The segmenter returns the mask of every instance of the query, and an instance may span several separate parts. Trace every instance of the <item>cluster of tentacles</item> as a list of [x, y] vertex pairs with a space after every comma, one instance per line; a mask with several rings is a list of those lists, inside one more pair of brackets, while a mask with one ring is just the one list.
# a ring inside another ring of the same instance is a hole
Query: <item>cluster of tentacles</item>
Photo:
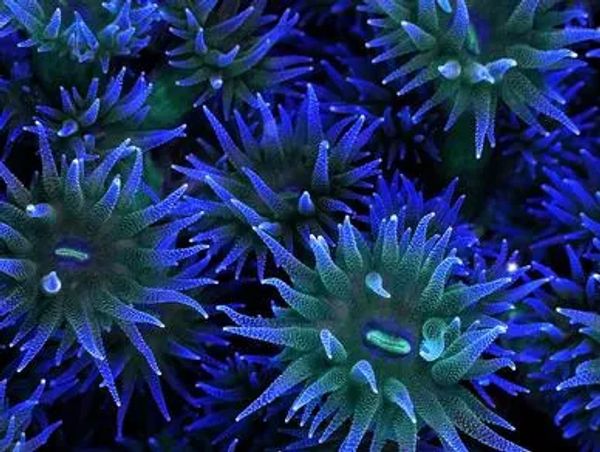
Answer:
[[600, 8], [595, 1], [533, 0], [0, 0], [0, 452], [44, 450], [209, 451], [339, 451], [600, 450], [600, 65]]

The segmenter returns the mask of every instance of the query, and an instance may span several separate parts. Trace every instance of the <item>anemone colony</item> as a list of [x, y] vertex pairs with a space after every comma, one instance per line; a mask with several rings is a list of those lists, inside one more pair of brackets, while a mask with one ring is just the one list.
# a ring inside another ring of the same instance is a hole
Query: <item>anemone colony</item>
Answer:
[[0, 451], [67, 450], [188, 451], [361, 450], [600, 450], [600, 119], [598, 102], [600, 39], [597, 2], [554, 0], [109, 0], [0, 0]]

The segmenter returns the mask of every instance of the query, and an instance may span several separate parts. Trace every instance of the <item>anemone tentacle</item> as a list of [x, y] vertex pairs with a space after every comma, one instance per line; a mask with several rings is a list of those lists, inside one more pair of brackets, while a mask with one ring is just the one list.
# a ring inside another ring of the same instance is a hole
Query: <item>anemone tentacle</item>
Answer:
[[[440, 162], [440, 134], [438, 128], [438, 115], [432, 113], [416, 124], [412, 119], [412, 103], [396, 96], [397, 86], [393, 84], [383, 86], [379, 83], [386, 69], [380, 66], [374, 66], [366, 57], [355, 55], [343, 46], [334, 46], [332, 57], [321, 62], [321, 66], [327, 78], [322, 84], [315, 86], [323, 104], [335, 117], [362, 114], [369, 118], [383, 118], [382, 125], [373, 136], [373, 147], [383, 159], [386, 170], [396, 168], [406, 162], [426, 163], [433, 162]], [[330, 59], [338, 62], [338, 64], [329, 61]]]
[[592, 146], [588, 149], [583, 148], [573, 152], [564, 152], [558, 160], [559, 164], [542, 168], [545, 180], [541, 187], [543, 194], [539, 197], [530, 200], [529, 213], [533, 215], [544, 227], [541, 235], [533, 246], [542, 249], [551, 246], [567, 243], [595, 254], [593, 240], [600, 240], [600, 180], [598, 176], [598, 170], [600, 163], [600, 148]]
[[10, 64], [10, 68], [4, 68], [4, 64], [0, 63], [0, 113], [0, 135], [3, 136], [3, 146], [5, 150], [5, 155], [11, 151], [17, 141], [23, 135], [23, 126], [27, 125], [33, 111], [33, 105], [35, 88], [31, 87], [31, 70], [29, 62], [24, 59], [19, 58]]
[[390, 216], [397, 215], [400, 228], [415, 228], [422, 217], [428, 213], [432, 212], [436, 214], [431, 223], [430, 228], [432, 232], [441, 235], [449, 228], [453, 228], [451, 248], [456, 248], [460, 256], [464, 252], [469, 253], [468, 249], [476, 245], [478, 241], [473, 226], [461, 218], [460, 211], [465, 199], [465, 195], [455, 196], [458, 180], [454, 179], [443, 191], [428, 199], [413, 181], [396, 171], [389, 179], [382, 177], [378, 178], [375, 191], [368, 201], [369, 207], [369, 217], [364, 220], [370, 224], [372, 230], [377, 231], [377, 225]]

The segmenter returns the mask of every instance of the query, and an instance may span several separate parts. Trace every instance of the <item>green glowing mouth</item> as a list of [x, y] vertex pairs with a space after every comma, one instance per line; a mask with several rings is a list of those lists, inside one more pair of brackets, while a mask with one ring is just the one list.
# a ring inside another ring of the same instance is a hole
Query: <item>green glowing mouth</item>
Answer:
[[71, 248], [67, 247], [60, 247], [55, 250], [55, 255], [59, 257], [75, 260], [81, 262], [85, 262], [89, 260], [90, 256], [89, 254], [76, 249]]
[[411, 347], [408, 341], [401, 337], [394, 336], [379, 330], [369, 330], [366, 335], [366, 341], [374, 346], [394, 355], [406, 355], [411, 352]]

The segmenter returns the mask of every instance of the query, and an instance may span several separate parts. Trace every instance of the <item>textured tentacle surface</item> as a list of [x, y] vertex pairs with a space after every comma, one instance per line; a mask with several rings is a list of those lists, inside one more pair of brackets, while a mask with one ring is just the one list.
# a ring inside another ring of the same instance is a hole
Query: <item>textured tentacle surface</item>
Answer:
[[119, 340], [130, 343], [154, 374], [161, 374], [152, 346], [140, 330], [164, 329], [166, 325], [155, 305], [172, 304], [188, 307], [187, 316], [206, 316], [206, 312], [195, 299], [183, 293], [188, 289], [210, 284], [212, 280], [174, 271], [172, 267], [199, 252], [203, 246], [178, 248], [175, 240], [182, 227], [171, 216], [185, 190], [185, 186], [154, 205], [141, 191], [131, 192], [131, 180], [139, 177], [133, 170], [124, 183], [116, 172], [116, 166], [135, 165], [134, 149], [126, 143], [112, 151], [92, 171], [78, 159], [58, 170], [47, 141], [45, 128], [38, 122], [42, 161], [42, 174], [29, 190], [24, 188], [4, 165], [1, 177], [13, 188], [0, 207], [0, 271], [2, 275], [2, 296], [0, 310], [2, 328], [13, 333], [12, 345], [19, 345], [22, 352], [16, 370], [21, 373], [53, 340], [62, 338], [61, 355], [78, 345], [93, 358], [106, 385], [119, 405], [120, 401], [115, 386], [113, 371], [118, 376], [111, 360], [112, 344]]
[[[325, 236], [330, 243], [337, 233], [336, 222], [342, 219], [344, 214], [351, 214], [353, 207], [361, 208], [360, 196], [371, 186], [371, 181], [378, 172], [380, 160], [371, 157], [363, 148], [373, 131], [363, 116], [356, 117], [349, 123], [341, 121], [326, 131], [314, 89], [309, 85], [304, 103], [294, 117], [282, 109], [277, 120], [268, 106], [260, 97], [261, 120], [259, 124], [247, 124], [240, 114], [236, 116], [237, 131], [228, 129], [208, 108], [204, 109], [227, 161], [226, 167], [211, 165], [194, 156], [187, 158], [191, 166], [175, 166], [176, 170], [194, 180], [202, 182], [207, 186], [187, 200], [188, 210], [205, 212], [197, 225], [196, 242], [208, 242], [214, 251], [224, 255], [218, 269], [223, 270], [235, 264], [238, 275], [249, 254], [257, 254], [259, 271], [263, 265], [267, 248], [252, 229], [258, 228], [281, 239], [281, 243], [289, 249], [308, 249], [311, 234]], [[262, 129], [260, 134], [249, 132], [257, 126]]]
[[396, 68], [383, 79], [383, 84], [399, 82], [406, 87], [415, 87], [427, 83], [434, 84], [431, 97], [422, 104], [412, 118], [418, 122], [428, 111], [442, 104], [451, 111], [448, 128], [462, 115], [468, 112], [473, 119], [474, 146], [477, 157], [481, 157], [486, 143], [495, 146], [495, 121], [497, 105], [501, 102], [505, 104], [529, 126], [538, 127], [537, 117], [545, 116], [575, 134], [580, 134], [576, 124], [565, 114], [546, 80], [555, 71], [567, 69], [574, 71], [581, 66], [578, 55], [568, 47], [581, 42], [600, 40], [600, 31], [585, 26], [586, 13], [578, 6], [568, 6], [564, 12], [558, 2], [545, 3], [526, 0], [515, 0], [496, 5], [485, 0], [479, 1], [434, 2], [425, 0], [392, 2], [376, 0], [365, 0], [362, 8], [370, 15], [369, 24], [375, 28], [376, 37], [366, 45], [381, 52], [375, 62], [397, 61]]
[[[486, 423], [499, 425], [491, 411], [481, 417], [483, 406], [461, 386], [461, 382], [472, 381], [475, 385], [480, 378], [493, 378], [494, 372], [504, 366], [515, 366], [510, 359], [491, 361], [485, 359], [496, 339], [508, 330], [500, 320], [485, 321], [495, 305], [512, 294], [505, 287], [514, 283], [513, 279], [490, 276], [487, 284], [471, 285], [459, 277], [462, 261], [447, 249], [452, 231], [440, 236], [427, 233], [435, 213], [421, 218], [413, 232], [404, 230], [395, 216], [384, 219], [376, 227], [375, 238], [367, 244], [348, 219], [340, 227], [340, 239], [332, 249], [322, 237], [311, 237], [311, 243], [318, 279], [312, 287], [292, 287], [275, 278], [264, 282], [277, 288], [286, 306], [275, 311], [275, 317], [268, 321], [239, 314], [230, 309], [223, 309], [237, 326], [227, 327], [227, 331], [249, 338], [282, 346], [283, 373], [240, 413], [240, 420], [272, 403], [281, 403], [293, 388], [303, 388], [292, 405], [288, 419], [307, 405], [317, 404], [309, 434], [327, 438], [349, 421], [349, 430], [342, 434], [341, 450], [358, 450], [368, 432], [374, 433], [374, 445], [390, 441], [402, 446], [418, 443], [417, 434], [422, 425], [428, 425], [450, 450], [466, 450], [458, 432], [462, 432], [498, 450], [524, 450], [493, 431]], [[284, 266], [293, 281], [294, 266]], [[260, 235], [273, 247], [265, 234]], [[277, 253], [290, 253], [280, 248]]]

